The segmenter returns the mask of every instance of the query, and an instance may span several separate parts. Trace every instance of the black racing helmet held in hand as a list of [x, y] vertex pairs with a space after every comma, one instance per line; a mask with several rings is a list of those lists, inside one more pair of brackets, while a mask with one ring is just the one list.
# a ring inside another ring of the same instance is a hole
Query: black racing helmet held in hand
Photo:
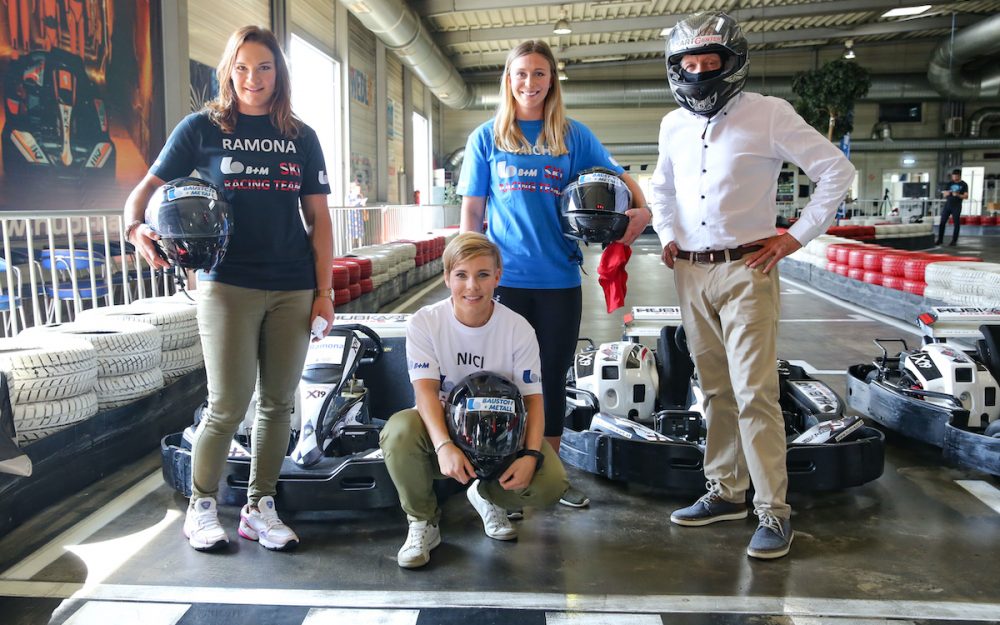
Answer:
[[487, 480], [497, 480], [513, 461], [517, 453], [523, 447], [526, 430], [527, 413], [520, 390], [507, 378], [497, 373], [482, 371], [467, 376], [458, 382], [450, 393], [447, 408], [447, 427], [452, 440], [468, 457], [480, 479]]
[[173, 179], [156, 190], [146, 208], [145, 221], [161, 238], [157, 243], [162, 254], [172, 265], [183, 269], [212, 271], [223, 258], [231, 235], [233, 220], [231, 207], [217, 186], [207, 181], [190, 177]]
[[[743, 90], [749, 71], [748, 44], [740, 26], [736, 20], [722, 12], [709, 11], [696, 13], [678, 22], [672, 29], [666, 45], [667, 79], [673, 95], [679, 105], [693, 113], [710, 116], [722, 109], [726, 103]], [[684, 56], [718, 53], [722, 64], [721, 71], [691, 74], [682, 70], [681, 61]]]
[[631, 207], [631, 193], [622, 179], [612, 170], [600, 166], [581, 171], [563, 190], [560, 197], [560, 211], [564, 234], [568, 238], [590, 243], [608, 244], [621, 238], [628, 227], [629, 219], [625, 212]]

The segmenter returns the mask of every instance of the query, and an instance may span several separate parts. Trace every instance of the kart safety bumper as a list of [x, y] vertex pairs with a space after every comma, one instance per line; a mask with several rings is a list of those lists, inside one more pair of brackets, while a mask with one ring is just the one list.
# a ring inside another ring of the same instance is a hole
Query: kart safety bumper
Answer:
[[[706, 479], [703, 468], [704, 451], [694, 443], [635, 440], [629, 440], [590, 430], [580, 431], [565, 427], [560, 446], [560, 457], [567, 465], [611, 479], [667, 490], [699, 492], [704, 490]], [[813, 445], [789, 445], [786, 456], [790, 492], [804, 492], [838, 490], [864, 484], [880, 477], [884, 466], [884, 434], [872, 428], [864, 427], [856, 439], [844, 442]]]
[[[399, 502], [397, 493], [383, 461], [371, 451], [340, 457], [327, 457], [311, 467], [304, 468], [285, 457], [277, 486], [277, 497], [283, 510], [295, 511], [306, 510], [342, 510], [383, 508], [397, 506]], [[169, 434], [161, 440], [162, 473], [166, 483], [185, 496], [191, 496], [191, 452], [181, 446], [182, 433]], [[246, 502], [250, 470], [250, 458], [229, 456], [220, 482], [217, 500], [219, 504], [241, 506]]]
[[877, 423], [910, 438], [939, 447], [943, 446], [946, 425], [956, 417], [954, 408], [930, 402], [918, 396], [913, 395], [893, 384], [877, 380], [869, 380], [873, 367], [869, 365], [853, 365], [847, 371], [847, 405], [860, 414], [865, 415]]
[[873, 368], [869, 365], [856, 365], [848, 368], [847, 381], [848, 394], [847, 403], [853, 409], [885, 427], [913, 439], [942, 448], [944, 458], [954, 464], [1000, 476], [1000, 438], [991, 437], [956, 426], [968, 422], [968, 412], [929, 402], [921, 397], [912, 395], [892, 384], [873, 380], [868, 382], [867, 375]]

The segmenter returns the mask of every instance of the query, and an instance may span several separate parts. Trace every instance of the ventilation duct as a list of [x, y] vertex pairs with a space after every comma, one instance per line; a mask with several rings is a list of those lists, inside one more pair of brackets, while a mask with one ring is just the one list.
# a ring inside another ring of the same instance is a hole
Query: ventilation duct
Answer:
[[[563, 101], [568, 108], [604, 107], [638, 108], [643, 107], [661, 107], [665, 105], [675, 105], [675, 101], [665, 80], [610, 81], [569, 81], [562, 83]], [[942, 99], [941, 95], [932, 88], [925, 75], [873, 76], [873, 83], [864, 101], [873, 101], [891, 99], [930, 100]], [[766, 85], [757, 86], [758, 82], [751, 78], [747, 85], [747, 90], [792, 100], [796, 98], [791, 88], [792, 78], [767, 79]], [[499, 101], [499, 84], [493, 83], [472, 83], [472, 107], [495, 109]]]
[[[861, 140], [851, 139], [851, 152], [920, 151], [947, 150], [973, 150], [996, 149], [1000, 148], [1000, 139], [979, 139], [963, 138], [959, 139], [934, 138], [930, 139], [908, 139], [888, 141], [878, 140]], [[658, 145], [654, 143], [637, 143], [633, 144], [604, 144], [613, 156], [645, 156], [656, 155], [658, 151]]]
[[969, 137], [974, 138], [978, 138], [981, 132], [984, 123], [994, 123], [1000, 120], [1000, 107], [986, 107], [978, 110], [969, 117]]
[[390, 49], [395, 52], [397, 56], [440, 101], [451, 108], [461, 109], [466, 108], [473, 102], [470, 90], [451, 62], [431, 39], [419, 16], [401, 0], [340, 0], [343, 5]]
[[[965, 99], [990, 98], [1000, 96], [1000, 14], [996, 14], [948, 37], [932, 54], [928, 71], [928, 80], [944, 96]], [[966, 65], [971, 67], [964, 71]]]

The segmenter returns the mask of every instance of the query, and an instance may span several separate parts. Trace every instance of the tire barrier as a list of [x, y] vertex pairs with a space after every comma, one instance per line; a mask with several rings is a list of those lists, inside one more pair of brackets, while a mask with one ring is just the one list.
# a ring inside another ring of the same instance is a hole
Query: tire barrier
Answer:
[[88, 320], [30, 328], [21, 334], [27, 338], [42, 335], [57, 337], [71, 337], [83, 339], [91, 344], [96, 354], [97, 381], [94, 388], [97, 394], [98, 408], [104, 410], [120, 406], [150, 394], [162, 387], [164, 381], [160, 365], [162, 358], [162, 338], [156, 327], [148, 323], [105, 317], [95, 316]]
[[18, 338], [0, 339], [0, 369], [7, 379], [13, 411], [15, 430], [18, 444], [25, 446], [98, 413], [98, 404], [94, 389], [97, 378], [97, 352], [90, 343], [82, 339], [47, 335], [25, 336], [23, 332]]
[[185, 297], [174, 296], [139, 300], [128, 305], [104, 307], [83, 311], [78, 318], [82, 321], [102, 319], [142, 322], [153, 326], [159, 331], [162, 340], [160, 366], [165, 383], [170, 383], [179, 377], [204, 366], [197, 320], [197, 306]]

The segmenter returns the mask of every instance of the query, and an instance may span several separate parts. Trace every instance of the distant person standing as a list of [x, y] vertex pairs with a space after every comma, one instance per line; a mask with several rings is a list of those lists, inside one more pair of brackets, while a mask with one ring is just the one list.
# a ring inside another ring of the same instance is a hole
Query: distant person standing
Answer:
[[956, 246], [960, 229], [960, 217], [963, 201], [969, 197], [967, 183], [961, 180], [961, 169], [954, 169], [951, 173], [951, 180], [942, 194], [945, 200], [941, 215], [936, 244], [942, 245], [947, 223], [950, 216], [954, 221], [953, 234], [949, 246]]

